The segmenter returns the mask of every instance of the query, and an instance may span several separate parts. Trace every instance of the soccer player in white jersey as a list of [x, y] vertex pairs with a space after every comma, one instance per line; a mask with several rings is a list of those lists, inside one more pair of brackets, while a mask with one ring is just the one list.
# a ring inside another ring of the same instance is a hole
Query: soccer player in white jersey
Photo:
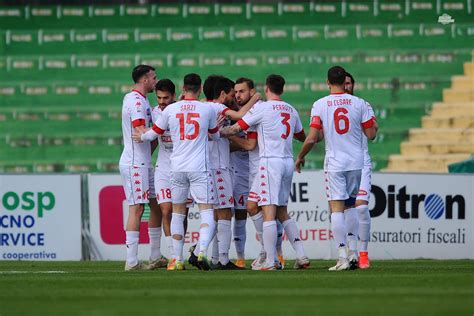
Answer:
[[[238, 186], [245, 189], [248, 195], [246, 209], [254, 224], [259, 241], [262, 247], [260, 254], [251, 264], [252, 269], [258, 270], [265, 261], [266, 255], [263, 246], [263, 215], [261, 212], [261, 207], [258, 206], [258, 181], [257, 177], [260, 158], [255, 125], [246, 131], [246, 137], [232, 136], [229, 139], [232, 143], [248, 152], [248, 158], [247, 162], [248, 168], [248, 176], [245, 180], [245, 184], [236, 184], [234, 181], [234, 188]], [[240, 105], [246, 104], [256, 93], [254, 82], [248, 78], [238, 78], [235, 86], [236, 102]], [[283, 227], [279, 221], [277, 221], [277, 257], [281, 267], [284, 268], [284, 260], [282, 250], [282, 243]], [[238, 258], [236, 265], [242, 265], [246, 262]], [[237, 201], [240, 201], [242, 195], [237, 194], [238, 197]], [[246, 218], [246, 214], [240, 216]], [[237, 211], [236, 213], [236, 224], [237, 222]], [[243, 253], [240, 257], [244, 258]], [[244, 248], [240, 245], [240, 249]], [[238, 246], [236, 241], [236, 248]]]
[[[370, 113], [369, 108], [364, 100], [346, 93], [344, 87], [346, 72], [342, 67], [336, 66], [328, 70], [328, 83], [331, 94], [316, 101], [313, 105], [311, 116], [310, 130], [296, 161], [296, 169], [299, 173], [304, 162], [304, 158], [318, 140], [320, 130], [323, 130], [326, 148], [324, 166], [327, 196], [331, 213], [331, 223], [334, 236], [338, 249], [338, 263], [328, 270], [332, 271], [339, 271], [357, 267], [357, 252], [358, 218], [357, 212], [352, 208], [345, 212], [345, 201], [351, 198], [355, 199], [359, 188], [362, 168], [364, 163], [363, 144], [363, 136], [372, 139], [376, 137], [376, 131], [373, 118]], [[349, 249], [349, 261], [347, 252], [346, 245]]]
[[[138, 144], [132, 141], [132, 133], [137, 132], [142, 132], [152, 123], [151, 110], [146, 94], [153, 92], [157, 80], [154, 67], [146, 65], [137, 65], [132, 72], [132, 78], [135, 84], [134, 89], [124, 97], [122, 109], [122, 130], [124, 147], [119, 164], [119, 168], [127, 201], [129, 205], [129, 212], [126, 227], [126, 243], [127, 253], [125, 265], [125, 270], [138, 270], [143, 268], [138, 259], [138, 250], [140, 222], [144, 211], [144, 204], [149, 202], [151, 211], [149, 233], [152, 250], [158, 250], [156, 253], [152, 251], [151, 259], [160, 258], [161, 254], [155, 243], [158, 229], [161, 233], [161, 215], [156, 200], [153, 185], [153, 170], [151, 164], [151, 145], [149, 141]], [[156, 227], [151, 227], [154, 222]]]
[[196, 74], [189, 74], [184, 77], [183, 88], [183, 100], [169, 105], [162, 113], [159, 119], [148, 132], [135, 134], [134, 139], [138, 141], [148, 141], [154, 139], [163, 134], [169, 127], [173, 146], [173, 152], [171, 156], [171, 191], [173, 210], [171, 225], [171, 232], [173, 240], [174, 255], [176, 260], [176, 270], [183, 270], [184, 223], [186, 215], [186, 203], [190, 192], [200, 211], [201, 220], [200, 231], [200, 252], [198, 258], [198, 263], [203, 270], [210, 270], [210, 265], [206, 253], [215, 228], [213, 205], [216, 200], [216, 195], [213, 189], [211, 172], [209, 166], [209, 150], [208, 137], [215, 139], [219, 138], [216, 113], [206, 104], [197, 100], [202, 90], [200, 76]]
[[264, 220], [263, 227], [263, 242], [267, 260], [260, 270], [273, 270], [277, 268], [275, 264], [277, 236], [276, 218], [281, 221], [289, 240], [296, 252], [296, 259], [295, 268], [308, 268], [310, 263], [304, 251], [303, 244], [299, 237], [299, 230], [294, 220], [289, 217], [287, 207], [294, 169], [293, 161], [292, 142], [293, 138], [303, 141], [305, 134], [297, 111], [289, 104], [281, 100], [285, 81], [283, 77], [274, 74], [267, 77], [265, 88], [266, 101], [255, 106], [240, 120], [230, 127], [221, 129], [221, 135], [234, 135], [242, 130], [246, 130], [251, 126], [256, 126], [258, 135], [259, 152], [260, 158], [257, 178], [259, 183], [258, 190], [259, 200], [258, 204], [262, 207]]
[[[230, 172], [230, 152], [229, 141], [226, 139], [219, 139], [210, 142], [210, 167], [212, 171], [213, 179], [214, 189], [217, 194], [217, 200], [214, 207], [217, 219], [218, 262], [213, 262], [213, 269], [231, 270], [240, 269], [234, 263], [230, 262], [228, 254], [230, 249], [232, 235], [231, 226], [232, 212], [231, 208], [234, 206], [233, 187]], [[233, 103], [235, 94], [234, 91], [234, 82], [227, 78], [219, 76], [209, 76], [204, 83], [204, 92], [208, 100], [207, 104], [215, 111], [217, 117], [225, 116], [234, 120], [240, 119], [254, 104], [254, 99], [243, 107], [238, 111], [231, 110], [227, 106]], [[195, 260], [191, 259], [190, 262]]]
[[[367, 138], [363, 137], [364, 160], [364, 164], [361, 175], [361, 181], [358, 193], [356, 198], [355, 207], [358, 213], [359, 225], [359, 268], [366, 269], [370, 267], [370, 263], [368, 255], [368, 244], [370, 237], [371, 218], [368, 206], [370, 198], [371, 189], [371, 185], [372, 163], [368, 148], [368, 143]], [[354, 95], [354, 87], [355, 81], [353, 77], [350, 73], [346, 73], [345, 84], [345, 91], [349, 94]], [[373, 110], [367, 102], [367, 104], [374, 120], [374, 125], [377, 130], [378, 128]]]

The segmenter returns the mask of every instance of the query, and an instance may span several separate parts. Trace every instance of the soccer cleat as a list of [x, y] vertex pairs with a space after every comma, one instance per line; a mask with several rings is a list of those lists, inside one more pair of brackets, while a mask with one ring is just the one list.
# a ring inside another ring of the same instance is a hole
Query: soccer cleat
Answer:
[[222, 265], [219, 261], [218, 265], [220, 266], [220, 270], [242, 270], [245, 268], [241, 268], [236, 265], [230, 261], [225, 265]]
[[126, 263], [125, 261], [125, 266], [124, 270], [127, 271], [133, 271], [144, 270], [144, 267], [142, 263], [138, 262], [136, 265], [132, 266], [128, 265], [127, 261]]
[[284, 269], [285, 265], [285, 260], [283, 256], [284, 255], [278, 255], [278, 259], [281, 266], [281, 269]]
[[206, 271], [211, 269], [211, 266], [208, 259], [205, 255], [204, 253], [200, 253], [197, 260], [199, 265], [201, 269]]
[[244, 259], [238, 259], [237, 261], [236, 259], [235, 265], [240, 268], [243, 269], [247, 268], [246, 267], [246, 263]]
[[175, 270], [176, 270], [176, 258], [171, 259], [168, 263], [167, 268], [168, 271]]
[[279, 268], [274, 264], [276, 263], [270, 264], [272, 265], [267, 265], [265, 261], [264, 263], [260, 268], [259, 270], [262, 271], [271, 271], [276, 270]]
[[359, 255], [359, 268], [362, 269], [366, 269], [370, 268], [370, 262], [368, 256], [368, 252], [360, 252]]
[[349, 264], [349, 266], [350, 270], [354, 270], [358, 268], [358, 259], [357, 252], [355, 252], [351, 251], [348, 258]]
[[295, 260], [294, 269], [305, 269], [309, 268], [310, 264], [309, 258], [305, 256], [304, 257], [298, 258]]
[[260, 268], [264, 265], [266, 258], [266, 253], [263, 251], [262, 251], [257, 258], [253, 261], [251, 265], [253, 271], [254, 270], [260, 270]]
[[185, 267], [184, 262], [180, 261], [176, 261], [175, 268], [175, 270], [180, 271], [186, 270], [185, 269]]
[[161, 257], [150, 262], [146, 268], [148, 269], [146, 270], [153, 270], [167, 267], [168, 263], [168, 259], [163, 256], [161, 256]]
[[342, 258], [340, 257], [335, 266], [329, 268], [328, 270], [331, 271], [339, 271], [348, 270], [350, 266], [349, 267], [349, 262], [346, 258]]
[[188, 259], [188, 263], [195, 267], [199, 269], [201, 269], [201, 268], [198, 263], [198, 258], [194, 253], [195, 246], [193, 246], [189, 248], [190, 255]]

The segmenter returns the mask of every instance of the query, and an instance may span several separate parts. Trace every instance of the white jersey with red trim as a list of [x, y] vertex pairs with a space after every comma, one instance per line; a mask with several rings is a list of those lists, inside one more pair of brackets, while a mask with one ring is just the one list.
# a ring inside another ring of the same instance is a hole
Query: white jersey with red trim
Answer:
[[[173, 145], [169, 128], [165, 132], [158, 137], [158, 154], [155, 167], [158, 168], [162, 171], [167, 172], [171, 171], [171, 155], [173, 151]], [[153, 122], [156, 122], [162, 114], [163, 110], [157, 105], [152, 111], [152, 116]]]
[[324, 166], [324, 170], [334, 172], [355, 170], [362, 169], [364, 164], [364, 148], [363, 139], [366, 138], [362, 129], [371, 127], [374, 123], [372, 116], [365, 100], [346, 93], [332, 94], [317, 100], [312, 106], [310, 126], [319, 129], [323, 129], [324, 133], [326, 152]]
[[184, 99], [184, 100], [168, 105], [153, 126], [153, 130], [161, 135], [169, 128], [173, 145], [173, 151], [171, 157], [171, 172], [189, 172], [206, 171], [210, 170], [209, 165], [209, 154], [208, 133], [214, 134], [218, 132], [216, 113], [207, 104], [194, 99]]
[[[259, 151], [258, 140], [256, 146], [253, 150], [249, 151], [249, 171], [250, 175], [254, 175], [258, 172], [260, 157]], [[258, 137], [256, 126], [252, 126], [248, 128], [247, 133], [247, 138], [250, 139], [257, 139]]]
[[[211, 140], [209, 144], [210, 168], [214, 170], [221, 169], [230, 169], [230, 149], [229, 140], [225, 138], [221, 138], [217, 140]], [[214, 111], [217, 118], [221, 115], [226, 115], [224, 114], [230, 109], [224, 105], [220, 103], [214, 102], [206, 102], [213, 111]]]
[[295, 108], [289, 104], [281, 100], [269, 100], [251, 108], [238, 123], [243, 130], [247, 130], [251, 126], [256, 126], [258, 137], [259, 154], [260, 158], [293, 158], [292, 143], [293, 135], [304, 132], [299, 115]]
[[[249, 152], [247, 151], [238, 150], [230, 153], [230, 166], [233, 172], [234, 172], [240, 175], [239, 176], [248, 178], [249, 172]], [[242, 132], [236, 135], [237, 136], [243, 138], [247, 137], [246, 136], [244, 132]]]
[[[368, 167], [372, 168], [372, 163], [371, 158], [369, 152], [368, 145], [368, 141], [367, 137], [363, 137], [364, 158], [364, 167]], [[376, 119], [375, 114], [371, 105], [369, 104], [371, 103], [366, 102], [366, 104], [368, 107], [368, 108], [369, 113], [375, 122]]]
[[151, 168], [151, 147], [149, 142], [136, 143], [132, 139], [134, 128], [139, 126], [150, 127], [152, 123], [151, 109], [147, 98], [139, 92], [134, 90], [124, 96], [122, 110], [122, 130], [124, 147], [119, 164], [126, 166]]

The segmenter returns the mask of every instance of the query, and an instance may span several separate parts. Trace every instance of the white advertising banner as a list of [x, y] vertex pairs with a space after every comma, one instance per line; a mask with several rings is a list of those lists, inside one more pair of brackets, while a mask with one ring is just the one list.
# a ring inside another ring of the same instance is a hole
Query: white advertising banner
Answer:
[[82, 256], [81, 237], [81, 179], [79, 175], [0, 175], [0, 260], [81, 260]]
[[[392, 259], [425, 258], [443, 259], [474, 258], [473, 202], [474, 176], [463, 175], [390, 174], [377, 172], [373, 177], [373, 192], [369, 206], [372, 216], [372, 230], [369, 248], [370, 257], [374, 259]], [[330, 215], [324, 187], [323, 173], [319, 171], [308, 171], [294, 176], [288, 210], [290, 215], [297, 223], [308, 256], [313, 259], [328, 259], [336, 257], [336, 248], [330, 228]], [[125, 235], [124, 228], [128, 212], [128, 208], [121, 184], [120, 175], [88, 175], [90, 218], [90, 230], [95, 246], [103, 260], [123, 260], [125, 256]], [[195, 207], [188, 213], [188, 228], [185, 238], [185, 249], [197, 242], [199, 235], [199, 213]], [[251, 259], [258, 255], [260, 248], [252, 221], [248, 218], [247, 225], [246, 258]], [[140, 237], [139, 258], [145, 261], [149, 255], [147, 228], [147, 211], [140, 226]], [[286, 258], [294, 258], [294, 252], [284, 234], [283, 252]], [[162, 251], [165, 256], [169, 256], [163, 237], [162, 242]], [[235, 258], [235, 248], [232, 244], [230, 255]]]

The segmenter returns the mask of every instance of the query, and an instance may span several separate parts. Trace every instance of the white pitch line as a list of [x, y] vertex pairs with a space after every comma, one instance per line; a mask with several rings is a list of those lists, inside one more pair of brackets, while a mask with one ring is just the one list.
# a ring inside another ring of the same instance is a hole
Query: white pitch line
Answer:
[[0, 271], [0, 274], [38, 274], [59, 274], [66, 273], [68, 272], [62, 271]]

